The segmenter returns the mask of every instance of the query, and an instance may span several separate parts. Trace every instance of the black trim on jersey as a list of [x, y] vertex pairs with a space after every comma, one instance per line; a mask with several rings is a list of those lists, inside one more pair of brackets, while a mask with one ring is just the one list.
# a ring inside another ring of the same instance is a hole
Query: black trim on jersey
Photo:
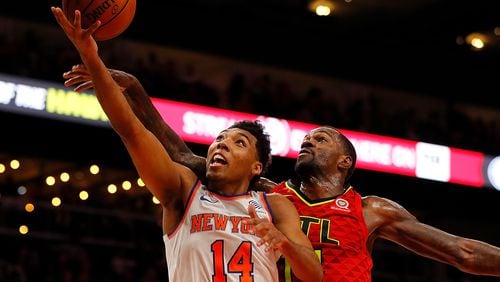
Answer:
[[330, 197], [313, 200], [308, 197], [301, 191], [300, 186], [298, 186], [291, 181], [291, 179], [288, 179], [285, 184], [287, 188], [291, 189], [296, 193], [304, 200], [309, 204], [313, 205], [324, 202], [329, 202], [336, 199], [336, 198], [345, 194], [348, 190], [349, 189], [346, 189], [340, 194]]

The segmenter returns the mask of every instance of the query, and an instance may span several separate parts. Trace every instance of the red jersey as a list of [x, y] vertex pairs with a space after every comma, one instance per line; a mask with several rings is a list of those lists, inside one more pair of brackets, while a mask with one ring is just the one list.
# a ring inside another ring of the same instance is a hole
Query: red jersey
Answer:
[[[288, 181], [277, 185], [272, 192], [279, 193], [287, 196], [292, 201], [300, 216], [302, 229], [311, 242], [322, 263], [324, 274], [324, 281], [342, 282], [347, 281], [371, 281], [372, 260], [367, 247], [368, 234], [362, 211], [361, 195], [352, 188], [347, 189], [342, 195], [313, 201], [300, 191], [299, 187]], [[291, 275], [290, 267], [282, 258], [280, 262], [280, 281], [301, 281]]]

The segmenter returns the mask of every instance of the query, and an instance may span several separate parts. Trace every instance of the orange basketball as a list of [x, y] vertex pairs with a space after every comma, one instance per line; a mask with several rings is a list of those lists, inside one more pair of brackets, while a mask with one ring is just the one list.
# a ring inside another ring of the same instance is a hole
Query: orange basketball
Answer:
[[82, 27], [87, 28], [97, 20], [101, 21], [100, 27], [94, 32], [93, 36], [95, 40], [100, 41], [108, 40], [116, 37], [125, 31], [131, 23], [134, 17], [136, 9], [136, 0], [62, 0], [62, 8], [67, 18], [73, 22], [75, 9], [81, 11]]

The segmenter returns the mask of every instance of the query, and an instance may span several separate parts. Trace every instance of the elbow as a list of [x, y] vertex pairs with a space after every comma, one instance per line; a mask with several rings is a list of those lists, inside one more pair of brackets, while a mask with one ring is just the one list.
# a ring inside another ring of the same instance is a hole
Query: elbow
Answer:
[[307, 282], [319, 282], [323, 281], [323, 275], [324, 275], [322, 266], [320, 265], [322, 264], [318, 264], [318, 266], [313, 267], [309, 269], [311, 271], [304, 272], [300, 278], [297, 274], [296, 276], [302, 281]]
[[322, 265], [319, 259], [317, 260], [317, 264], [315, 264], [314, 270], [310, 277], [313, 278], [311, 281], [323, 281], [323, 278], [324, 274]]
[[320, 267], [319, 271], [316, 273], [318, 274], [314, 281], [319, 281], [319, 282], [323, 281], [323, 269]]
[[318, 274], [317, 281], [323, 281], [324, 274], [323, 269], [321, 264], [320, 263], [319, 268], [317, 272]]
[[474, 248], [468, 244], [466, 240], [460, 240], [460, 237], [456, 243], [458, 248], [453, 254], [453, 255], [450, 259], [449, 263], [454, 266], [461, 271], [469, 273], [474, 269]]
[[500, 265], [498, 262], [500, 253], [499, 249], [484, 243], [473, 240], [465, 239], [460, 239], [458, 243], [460, 250], [454, 259], [453, 265], [461, 271], [467, 273], [477, 275], [492, 275], [496, 276], [500, 275]]
[[313, 275], [307, 277], [306, 279], [302, 279], [302, 281], [319, 282], [323, 281], [323, 272], [321, 268], [320, 271], [315, 271]]

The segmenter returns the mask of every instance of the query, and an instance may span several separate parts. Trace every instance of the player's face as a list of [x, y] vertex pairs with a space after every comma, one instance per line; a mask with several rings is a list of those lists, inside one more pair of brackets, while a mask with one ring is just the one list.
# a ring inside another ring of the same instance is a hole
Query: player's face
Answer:
[[223, 131], [218, 135], [213, 143], [209, 147], [207, 157], [207, 178], [210, 180], [231, 180], [236, 181], [247, 178], [249, 180], [261, 172], [262, 166], [258, 160], [256, 145], [257, 140], [250, 132], [237, 128], [232, 128]]
[[297, 172], [302, 173], [307, 173], [314, 172], [315, 169], [328, 170], [336, 170], [338, 161], [343, 153], [341, 141], [338, 137], [340, 133], [335, 129], [327, 127], [320, 127], [311, 131], [304, 137], [295, 167]]

